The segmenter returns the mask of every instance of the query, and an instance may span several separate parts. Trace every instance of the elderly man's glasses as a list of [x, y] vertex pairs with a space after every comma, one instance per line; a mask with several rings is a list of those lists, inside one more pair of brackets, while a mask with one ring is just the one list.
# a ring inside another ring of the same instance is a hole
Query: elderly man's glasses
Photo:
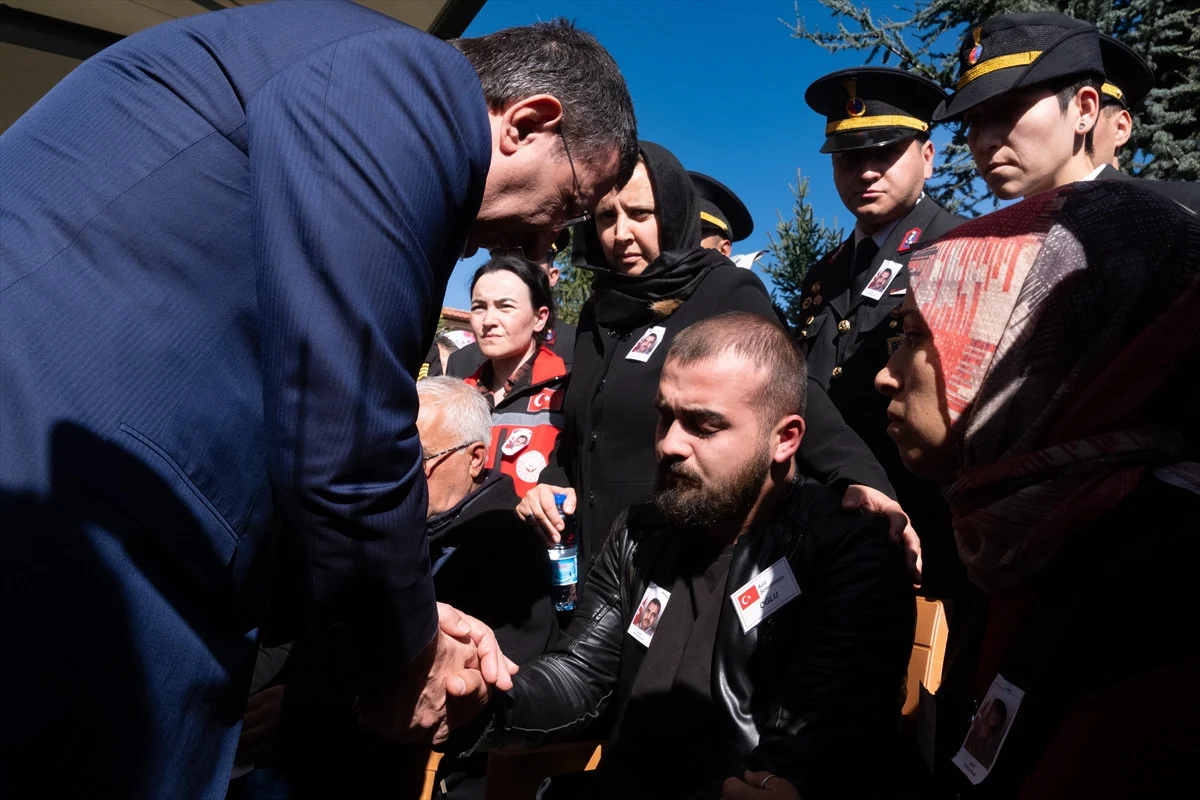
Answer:
[[468, 442], [443, 450], [433, 454], [429, 455], [423, 457], [423, 464], [427, 464], [432, 460], [445, 456], [466, 448], [470, 446], [474, 442]]
[[[580, 183], [577, 178], [577, 174], [569, 148], [567, 138], [560, 125], [559, 133], [571, 171], [574, 188], [574, 197], [573, 202], [575, 211], [582, 207]], [[569, 217], [561, 227], [568, 228], [592, 219], [592, 212], [583, 211], [579, 215]]]

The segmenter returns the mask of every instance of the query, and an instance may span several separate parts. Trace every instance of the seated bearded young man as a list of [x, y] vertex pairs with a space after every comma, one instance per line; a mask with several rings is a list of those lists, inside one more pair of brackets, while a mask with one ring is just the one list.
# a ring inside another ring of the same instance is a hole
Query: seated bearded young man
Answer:
[[[806, 370], [796, 346], [778, 325], [750, 313], [729, 313], [693, 324], [675, 338], [664, 364], [656, 398], [658, 470], [654, 503], [632, 507], [620, 515], [585, 584], [571, 625], [549, 653], [522, 666], [511, 691], [494, 693], [483, 737], [473, 749], [536, 746], [579, 737], [612, 735], [597, 773], [553, 780], [543, 797], [685, 797], [843, 798], [885, 795], [900, 771], [894, 768], [902, 686], [915, 628], [913, 592], [901, 550], [889, 541], [885, 517], [842, 509], [840, 495], [797, 474], [794, 455], [804, 433]], [[638, 612], [656, 602], [659, 612], [653, 626], [637, 625]], [[611, 732], [592, 724], [600, 717], [613, 720]]]

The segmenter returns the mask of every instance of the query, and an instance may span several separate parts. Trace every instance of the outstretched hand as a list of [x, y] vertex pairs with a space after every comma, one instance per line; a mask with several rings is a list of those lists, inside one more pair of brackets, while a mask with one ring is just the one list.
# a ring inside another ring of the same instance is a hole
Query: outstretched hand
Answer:
[[471, 719], [487, 706], [492, 685], [505, 691], [512, 688], [512, 676], [519, 668], [501, 652], [491, 628], [446, 604], [438, 603], [439, 629], [433, 640], [403, 675], [357, 700], [355, 706], [360, 725], [364, 730], [389, 738], [411, 741], [425, 739], [439, 745], [447, 739], [452, 729]]
[[919, 587], [922, 580], [922, 556], [920, 540], [908, 517], [898, 503], [876, 489], [862, 485], [852, 485], [847, 488], [842, 501], [842, 508], [849, 510], [860, 509], [885, 515], [889, 522], [889, 539], [904, 548], [907, 564], [914, 586]]

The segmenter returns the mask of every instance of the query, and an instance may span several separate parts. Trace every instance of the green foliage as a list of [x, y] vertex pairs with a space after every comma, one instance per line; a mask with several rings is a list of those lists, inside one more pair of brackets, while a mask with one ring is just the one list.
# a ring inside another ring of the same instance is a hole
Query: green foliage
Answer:
[[789, 186], [795, 199], [791, 218], [786, 219], [780, 214], [775, 236], [768, 235], [770, 257], [762, 263], [762, 270], [774, 283], [773, 299], [784, 311], [789, 323], [794, 326], [802, 325], [807, 313], [802, 308], [802, 286], [806, 275], [822, 256], [838, 245], [843, 238], [834, 221], [834, 227], [826, 227], [824, 220], [816, 221], [811, 205], [807, 202], [808, 180], [797, 171], [796, 186]]
[[[1122, 166], [1132, 174], [1151, 179], [1200, 180], [1200, 126], [1196, 110], [1200, 107], [1200, 5], [1192, 0], [918, 0], [910, 7], [896, 6], [907, 19], [874, 18], [868, 8], [851, 0], [820, 0], [835, 17], [836, 31], [823, 32], [806, 23], [796, 2], [796, 24], [788, 26], [795, 38], [815, 43], [831, 53], [847, 50], [867, 50], [866, 60], [912, 70], [951, 87], [957, 79], [957, 50], [966, 31], [1001, 13], [1056, 10], [1097, 25], [1101, 32], [1118, 38], [1146, 58], [1155, 73], [1157, 87], [1143, 104], [1131, 110], [1134, 120], [1133, 136], [1121, 153]], [[979, 182], [966, 142], [965, 126], [955, 125], [955, 133], [926, 189], [943, 207], [970, 215], [995, 208], [996, 202]]]
[[593, 274], [589, 271], [572, 267], [570, 261], [572, 248], [568, 247], [556, 255], [555, 262], [560, 271], [560, 277], [555, 289], [555, 312], [558, 320], [574, 325], [578, 323], [580, 312], [584, 304], [590, 296]]

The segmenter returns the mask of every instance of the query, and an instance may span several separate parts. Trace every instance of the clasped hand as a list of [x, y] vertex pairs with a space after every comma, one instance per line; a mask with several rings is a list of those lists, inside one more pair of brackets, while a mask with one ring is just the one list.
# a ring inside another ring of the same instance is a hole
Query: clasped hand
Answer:
[[452, 729], [472, 719], [487, 706], [492, 686], [506, 691], [512, 688], [512, 677], [519, 668], [501, 652], [492, 630], [478, 620], [442, 603], [438, 603], [439, 629], [434, 639], [403, 675], [370, 693], [358, 697], [355, 707], [360, 726], [368, 732], [405, 741], [425, 740], [437, 744], [444, 742]]

